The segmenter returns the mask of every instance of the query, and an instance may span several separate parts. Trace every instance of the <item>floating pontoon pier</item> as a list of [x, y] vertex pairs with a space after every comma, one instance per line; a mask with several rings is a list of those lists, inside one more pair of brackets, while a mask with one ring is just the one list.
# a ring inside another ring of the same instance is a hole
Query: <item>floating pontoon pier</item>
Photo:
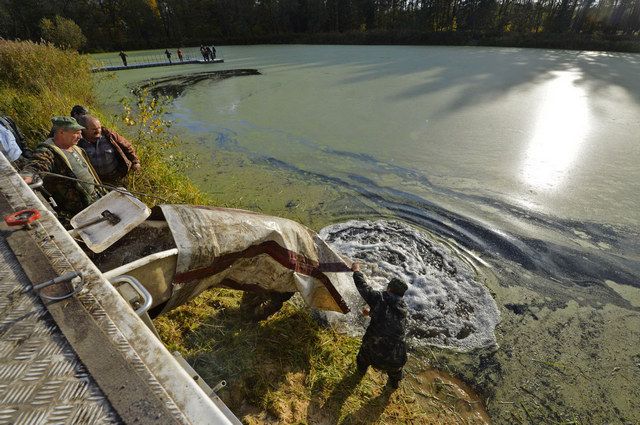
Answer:
[[145, 68], [167, 66], [174, 66], [192, 64], [207, 64], [224, 63], [224, 59], [215, 59], [208, 61], [200, 59], [191, 59], [187, 60], [170, 62], [166, 60], [165, 61], [149, 62], [139, 62], [128, 64], [128, 66], [120, 65], [109, 65], [96, 67], [92, 68], [92, 72], [103, 72]]

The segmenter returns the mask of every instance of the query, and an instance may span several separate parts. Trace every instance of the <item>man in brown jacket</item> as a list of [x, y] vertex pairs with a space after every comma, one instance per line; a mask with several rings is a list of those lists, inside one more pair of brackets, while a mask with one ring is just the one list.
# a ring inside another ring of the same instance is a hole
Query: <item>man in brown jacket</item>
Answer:
[[116, 186], [121, 186], [126, 185], [126, 176], [131, 171], [136, 172], [140, 170], [140, 161], [131, 143], [119, 134], [101, 126], [100, 120], [90, 115], [84, 115], [78, 118], [79, 123], [85, 128], [82, 132], [83, 139], [77, 144], [85, 150], [98, 174], [100, 178], [104, 183]]

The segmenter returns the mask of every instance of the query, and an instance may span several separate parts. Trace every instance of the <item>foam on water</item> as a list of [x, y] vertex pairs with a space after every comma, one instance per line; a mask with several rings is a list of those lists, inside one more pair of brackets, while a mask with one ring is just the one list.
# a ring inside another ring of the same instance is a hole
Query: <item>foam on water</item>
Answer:
[[[388, 280], [396, 275], [410, 284], [405, 296], [410, 315], [408, 334], [412, 343], [420, 345], [427, 344], [448, 347], [464, 351], [496, 345], [495, 328], [499, 321], [500, 314], [496, 304], [486, 287], [477, 281], [474, 269], [451, 249], [412, 227], [400, 222], [380, 220], [376, 221], [352, 221], [329, 226], [321, 230], [320, 236], [338, 252], [350, 258], [360, 260], [362, 270], [371, 285], [377, 289], [384, 289]], [[347, 316], [329, 314], [327, 319], [333, 323], [340, 322], [347, 325], [357, 332], [363, 329], [364, 322], [359, 307], [364, 305], [364, 301], [357, 298], [351, 301], [357, 305]]]

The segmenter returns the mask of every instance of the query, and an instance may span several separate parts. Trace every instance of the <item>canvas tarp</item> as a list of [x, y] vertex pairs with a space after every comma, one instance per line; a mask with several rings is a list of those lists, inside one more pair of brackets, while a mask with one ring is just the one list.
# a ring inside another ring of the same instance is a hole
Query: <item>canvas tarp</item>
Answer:
[[315, 232], [291, 220], [235, 209], [182, 205], [160, 205], [161, 209], [170, 229], [178, 250], [176, 273], [173, 283], [172, 296], [163, 310], [167, 311], [187, 301], [206, 289], [215, 286], [225, 286], [237, 289], [260, 291], [299, 292], [308, 305], [315, 308], [347, 313], [349, 309], [343, 298], [353, 284], [348, 266]]

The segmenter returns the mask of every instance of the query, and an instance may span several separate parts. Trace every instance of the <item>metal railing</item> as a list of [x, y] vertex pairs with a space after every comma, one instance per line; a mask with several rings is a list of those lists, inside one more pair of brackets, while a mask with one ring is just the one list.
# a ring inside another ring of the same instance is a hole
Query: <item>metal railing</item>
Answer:
[[[161, 50], [150, 54], [139, 54], [133, 53], [127, 55], [127, 66], [133, 67], [142, 65], [163, 64], [169, 64], [169, 60]], [[177, 54], [177, 49], [170, 49], [171, 57], [171, 63], [174, 64], [184, 62], [193, 63], [196, 61], [205, 61], [198, 48], [191, 48], [187, 49], [181, 49], [183, 53], [183, 58], [181, 62]], [[96, 69], [118, 67], [123, 67], [124, 63], [118, 56], [102, 59], [94, 59], [92, 68]], [[215, 59], [222, 59], [221, 55], [217, 52]]]

